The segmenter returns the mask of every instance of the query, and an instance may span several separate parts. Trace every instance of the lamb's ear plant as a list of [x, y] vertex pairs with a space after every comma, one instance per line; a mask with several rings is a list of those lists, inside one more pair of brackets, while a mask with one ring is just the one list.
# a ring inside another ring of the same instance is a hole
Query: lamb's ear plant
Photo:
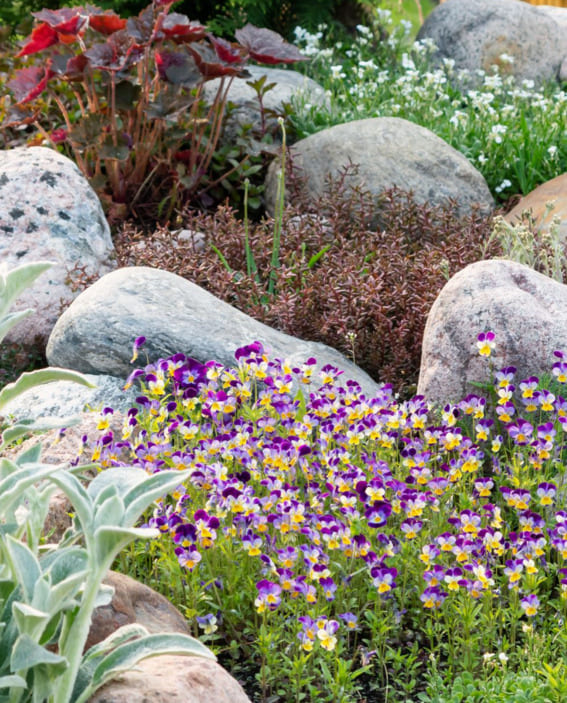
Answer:
[[[160, 654], [194, 654], [215, 658], [209, 650], [191, 637], [181, 634], [149, 634], [141, 625], [126, 626], [84, 653], [94, 608], [111, 601], [112, 590], [101, 583], [121, 548], [140, 537], [149, 538], [159, 534], [156, 529], [135, 527], [140, 516], [155, 500], [187, 478], [184, 472], [170, 471], [150, 476], [143, 470], [116, 468], [101, 473], [89, 482], [74, 474], [93, 466], [78, 469], [41, 463], [41, 444], [36, 444], [14, 458], [0, 457], [0, 703], [42, 702], [53, 703], [85, 703], [97, 689], [119, 673], [129, 669], [142, 659]], [[29, 312], [9, 313], [9, 307], [18, 294], [50, 266], [47, 262], [23, 265], [9, 272], [0, 271], [0, 328], [3, 335]], [[72, 502], [73, 522], [59, 543], [42, 544], [42, 530], [49, 508], [49, 498], [58, 486]], [[70, 380], [90, 386], [82, 375], [61, 369], [44, 369], [23, 376], [0, 392], [0, 409], [25, 390], [52, 380]], [[52, 423], [22, 423], [3, 431], [1, 450], [5, 450], [25, 433], [37, 432]]]

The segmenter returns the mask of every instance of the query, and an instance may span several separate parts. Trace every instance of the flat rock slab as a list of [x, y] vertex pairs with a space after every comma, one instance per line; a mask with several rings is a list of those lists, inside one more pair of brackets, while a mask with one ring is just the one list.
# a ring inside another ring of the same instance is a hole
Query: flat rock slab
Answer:
[[[567, 55], [567, 34], [562, 24], [545, 11], [520, 0], [449, 0], [434, 9], [427, 18], [418, 33], [417, 40], [431, 39], [437, 47], [435, 58], [439, 62], [444, 58], [454, 59], [456, 70], [467, 70], [471, 75], [466, 82], [481, 83], [483, 78], [475, 74], [479, 70], [491, 75], [495, 66], [502, 75], [512, 75], [518, 80], [534, 80], [538, 85], [548, 80], [557, 80], [562, 61]], [[512, 58], [511, 62], [502, 58], [503, 54]]]
[[14, 311], [30, 308], [36, 311], [12, 330], [7, 340], [31, 345], [38, 335], [45, 343], [63, 307], [69, 304], [79, 293], [74, 284], [82, 276], [97, 278], [116, 267], [114, 250], [108, 225], [99, 200], [87, 180], [72, 161], [54, 150], [42, 147], [19, 147], [0, 152], [0, 262], [4, 262], [11, 268], [32, 261], [50, 261], [55, 264], [37, 279], [32, 287], [23, 293], [13, 307]]
[[[360, 186], [375, 198], [376, 210], [372, 225], [379, 223], [380, 195], [395, 186], [405, 191], [412, 191], [417, 201], [434, 205], [446, 204], [451, 200], [455, 200], [457, 212], [465, 216], [476, 204], [484, 212], [492, 212], [494, 201], [483, 176], [463, 155], [429, 130], [404, 119], [392, 117], [381, 117], [354, 121], [328, 128], [295, 143], [290, 149], [293, 166], [300, 178], [304, 179], [305, 194], [315, 205], [326, 190], [329, 176], [336, 178], [351, 163], [357, 170], [347, 176], [346, 183], [351, 186]], [[281, 162], [277, 158], [269, 167], [266, 182], [265, 200], [268, 211], [274, 214], [277, 195], [277, 181]]]
[[136, 670], [124, 674], [104, 686], [90, 699], [89, 703], [251, 703], [240, 685], [218, 664], [211, 660], [196, 656], [177, 656], [165, 655], [143, 660], [136, 666]]
[[144, 356], [153, 361], [181, 352], [202, 362], [215, 360], [228, 367], [235, 364], [234, 352], [240, 347], [257, 340], [263, 343], [272, 357], [286, 358], [300, 365], [310, 357], [316, 357], [319, 367], [329, 363], [345, 371], [343, 378], [356, 380], [367, 394], [373, 394], [378, 386], [368, 375], [337, 351], [323, 344], [304, 341], [272, 329], [217, 298], [200, 287], [172, 273], [146, 267], [128, 267], [109, 273], [83, 292], [63, 314], [55, 325], [47, 346], [47, 356], [50, 364], [89, 373], [99, 373], [122, 377], [133, 371], [130, 362], [133, 343], [138, 336], [145, 336], [147, 341], [138, 363], [142, 365]]
[[[424, 333], [418, 391], [430, 401], [438, 403], [457, 402], [472, 392], [479, 392], [470, 382], [492, 382], [490, 368], [497, 370], [505, 366], [516, 366], [520, 380], [533, 375], [549, 374], [556, 359], [552, 353], [556, 350], [567, 351], [567, 286], [539, 273], [524, 265], [509, 260], [488, 260], [471, 264], [451, 278], [441, 291], [428, 316]], [[496, 348], [489, 361], [479, 355], [476, 342], [478, 334], [490, 330], [495, 333]]]

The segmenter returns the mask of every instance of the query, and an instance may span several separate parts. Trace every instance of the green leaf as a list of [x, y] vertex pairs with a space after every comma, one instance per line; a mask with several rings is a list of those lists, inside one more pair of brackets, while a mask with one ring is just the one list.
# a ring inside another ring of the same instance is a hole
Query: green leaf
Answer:
[[9, 273], [0, 272], [0, 318], [2, 320], [13, 303], [26, 288], [30, 287], [33, 282], [43, 273], [53, 265], [53, 262], [41, 261], [23, 264], [7, 272]]
[[38, 635], [42, 632], [44, 627], [50, 619], [50, 614], [45, 612], [25, 603], [15, 602], [12, 607], [12, 612], [17, 626], [20, 633], [29, 635], [36, 640]]
[[136, 640], [128, 642], [117, 647], [101, 661], [94, 671], [91, 683], [75, 703], [84, 703], [98, 688], [121, 672], [128, 671], [140, 661], [146, 658], [165, 654], [180, 655], [194, 655], [216, 660], [215, 655], [204, 645], [197, 640], [187, 635], [175, 633], [164, 633], [147, 635]]
[[51, 417], [39, 418], [38, 420], [20, 421], [15, 425], [5, 430], [2, 434], [2, 444], [0, 447], [0, 451], [6, 447], [27, 434], [43, 433], [55, 429], [72, 426], [77, 424], [82, 420], [79, 416], [63, 418]]
[[112, 561], [119, 551], [136, 539], [142, 538], [147, 539], [159, 536], [159, 530], [152, 528], [141, 528], [110, 526], [104, 526], [97, 529], [94, 534], [97, 554], [97, 568], [99, 568], [108, 561]]
[[29, 463], [35, 464], [39, 463], [41, 458], [42, 446], [40, 442], [38, 442], [18, 454], [14, 462], [19, 466], [23, 466]]
[[26, 310], [18, 312], [9, 313], [0, 319], [0, 342], [3, 340], [7, 333], [21, 321], [27, 317], [34, 312], [33, 309], [26, 309]]
[[130, 156], [130, 149], [125, 137], [120, 134], [114, 140], [112, 135], [108, 135], [102, 143], [97, 151], [98, 154], [102, 159], [109, 160], [125, 161]]
[[6, 515], [15, 501], [19, 500], [23, 493], [36, 483], [61, 469], [55, 465], [27, 464], [23, 467], [20, 467], [16, 464], [5, 459], [1, 459], [0, 464], [7, 462], [2, 468], [3, 471], [8, 467], [15, 467], [16, 471], [6, 476], [0, 482], [0, 515]]
[[88, 563], [88, 556], [86, 551], [83, 547], [76, 546], [62, 547], [60, 546], [40, 558], [40, 564], [45, 573], [49, 575], [52, 584], [58, 584], [77, 573], [86, 570]]
[[174, 489], [190, 476], [191, 471], [161, 471], [148, 477], [147, 473], [144, 481], [128, 491], [124, 497], [124, 503], [126, 507], [126, 511], [122, 523], [124, 525], [133, 525], [152, 502]]
[[132, 81], [124, 80], [117, 83], [115, 89], [115, 101], [116, 109], [121, 110], [131, 110], [135, 107], [135, 103], [139, 98], [141, 90], [141, 86], [132, 83]]
[[145, 636], [149, 633], [144, 626], [136, 623], [132, 623], [119, 628], [103, 640], [90, 648], [85, 654], [83, 658], [83, 663], [99, 657], [105, 654], [128, 641], [134, 638]]
[[34, 591], [42, 575], [41, 569], [38, 560], [28, 546], [8, 534], [5, 540], [5, 547], [10, 559], [11, 567], [18, 582], [22, 587], [24, 600], [29, 603], [32, 602]]
[[90, 388], [95, 388], [94, 384], [90, 383], [83, 375], [77, 372], [55, 367], [51, 367], [24, 373], [14, 382], [6, 385], [0, 392], [0, 410], [7, 404], [25, 391], [40, 385], [54, 381], [71, 381]]
[[142, 483], [148, 476], [145, 470], [138, 467], [113, 467], [101, 472], [90, 482], [87, 489], [89, 497], [96, 503], [100, 494], [104, 492], [104, 499], [118, 489], [123, 495], [137, 485]]
[[83, 532], [88, 532], [91, 528], [93, 517], [93, 510], [91, 501], [87, 492], [80, 482], [77, 477], [67, 471], [58, 471], [51, 476], [51, 480], [64, 492], [71, 502], [82, 528]]
[[68, 664], [67, 659], [46, 649], [33, 640], [29, 635], [21, 634], [16, 641], [10, 660], [10, 666], [13, 671], [24, 671], [32, 668], [40, 664], [54, 665], [56, 671], [61, 673], [66, 669]]
[[323, 247], [320, 251], [311, 257], [308, 263], [308, 269], [312, 269], [315, 265], [324, 255], [331, 247], [331, 243]]
[[26, 689], [27, 687], [26, 681], [20, 676], [16, 675], [8, 675], [0, 677], [0, 689], [9, 688], [13, 688]]
[[121, 497], [115, 494], [109, 497], [100, 504], [94, 506], [94, 526], [95, 530], [100, 527], [108, 525], [115, 526], [122, 524], [125, 511], [125, 506]]

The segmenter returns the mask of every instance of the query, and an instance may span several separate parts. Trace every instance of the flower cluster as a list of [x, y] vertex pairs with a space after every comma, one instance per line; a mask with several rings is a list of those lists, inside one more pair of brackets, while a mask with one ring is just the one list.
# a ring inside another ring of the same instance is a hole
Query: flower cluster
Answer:
[[[372, 626], [362, 623], [367, 608], [378, 609], [400, 623], [412, 604], [433, 615], [447, 607], [461, 607], [465, 601], [484, 603], [488, 609], [516, 607], [533, 621], [543, 608], [564, 608], [567, 591], [567, 512], [564, 508], [563, 472], [567, 400], [543, 387], [535, 376], [515, 382], [515, 368], [507, 367], [495, 372], [494, 401], [474, 394], [436, 414], [421, 396], [399, 403], [388, 384], [380, 386], [372, 398], [330, 364], [318, 371], [315, 358], [297, 366], [269, 356], [258, 341], [237, 350], [233, 369], [212, 361], [202, 364], [179, 353], [133, 372], [128, 383], [140, 382], [143, 391], [125, 418], [122, 436], [115, 436], [108, 428], [106, 408], [93, 455], [102, 467], [120, 464], [140, 466], [152, 473], [168, 468], [191, 469], [191, 478], [159, 505], [147, 521], [172, 541], [179, 565], [196, 592], [217, 579], [222, 568], [232, 581], [231, 590], [249, 594], [249, 613], [267, 620], [280, 616], [302, 649], [310, 652], [316, 645], [329, 652], [353, 633], [372, 646]], [[567, 358], [558, 351], [552, 373], [558, 383], [566, 382]], [[488, 357], [496, 344], [493, 332], [479, 334], [478, 352]]]

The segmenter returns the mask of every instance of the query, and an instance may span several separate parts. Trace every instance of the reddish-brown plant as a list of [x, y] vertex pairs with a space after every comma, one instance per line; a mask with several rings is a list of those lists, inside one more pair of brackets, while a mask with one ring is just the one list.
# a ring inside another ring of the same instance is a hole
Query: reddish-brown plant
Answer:
[[[227, 205], [211, 215], [187, 211], [183, 219], [184, 228], [203, 233], [202, 251], [163, 228], [148, 237], [125, 225], [115, 239], [121, 264], [157, 266], [185, 277], [260, 321], [298, 337], [324, 342], [342, 351], [379, 381], [390, 382], [404, 395], [414, 391], [419, 369], [423, 331], [428, 311], [449, 276], [482, 257], [492, 219], [477, 213], [458, 219], [453, 206], [437, 207], [417, 203], [411, 195], [394, 189], [383, 194], [380, 229], [367, 228], [370, 202], [366, 194], [347, 190], [344, 178], [332, 184], [331, 194], [318, 204], [321, 215], [306, 213], [305, 204], [287, 208], [284, 214], [279, 267], [276, 272], [275, 295], [267, 296], [273, 225], [270, 217], [250, 226], [249, 237], [260, 277], [246, 274], [245, 225]], [[495, 242], [484, 253], [485, 257], [500, 253]]]

